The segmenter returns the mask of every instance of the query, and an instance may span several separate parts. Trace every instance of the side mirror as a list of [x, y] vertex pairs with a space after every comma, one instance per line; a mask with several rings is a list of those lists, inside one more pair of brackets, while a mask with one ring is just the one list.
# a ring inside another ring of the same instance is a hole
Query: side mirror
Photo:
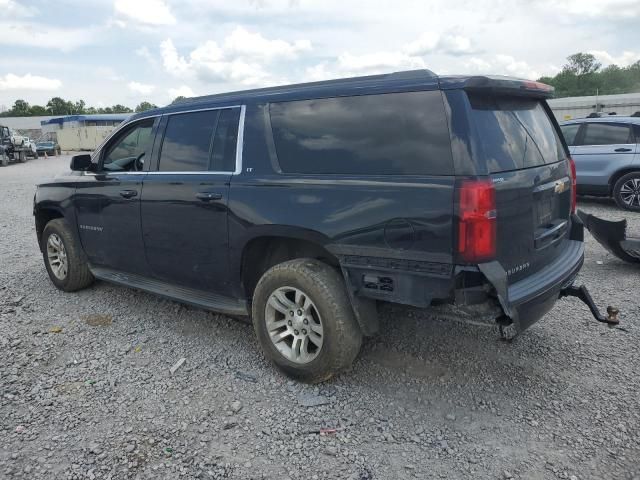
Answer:
[[80, 155], [75, 155], [71, 158], [70, 167], [72, 171], [84, 171], [89, 170], [92, 165], [91, 158], [90, 154], [78, 154]]

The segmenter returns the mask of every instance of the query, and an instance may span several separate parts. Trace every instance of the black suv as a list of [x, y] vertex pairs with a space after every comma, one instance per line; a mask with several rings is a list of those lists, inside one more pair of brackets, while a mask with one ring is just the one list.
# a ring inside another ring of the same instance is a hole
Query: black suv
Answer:
[[572, 294], [572, 282], [583, 262], [583, 225], [575, 215], [575, 171], [558, 126], [545, 100], [553, 91], [547, 85], [504, 77], [439, 76], [424, 70], [229, 93], [196, 98], [132, 116], [92, 154], [72, 157], [70, 173], [38, 187], [34, 207], [38, 240], [50, 278], [59, 289], [71, 292], [88, 286], [96, 278], [145, 290], [196, 306], [238, 316], [250, 316], [265, 355], [288, 374], [306, 381], [320, 381], [349, 366], [358, 354], [363, 338], [378, 330], [377, 305], [383, 301], [423, 307], [455, 303], [456, 311], [472, 320], [499, 325], [504, 336], [514, 335], [542, 317], [562, 295]]

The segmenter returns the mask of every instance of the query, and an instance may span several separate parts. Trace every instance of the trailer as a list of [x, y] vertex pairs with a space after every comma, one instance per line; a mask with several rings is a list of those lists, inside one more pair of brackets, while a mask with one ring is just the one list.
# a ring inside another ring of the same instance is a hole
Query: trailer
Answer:
[[0, 125], [0, 166], [6, 166], [11, 162], [18, 162], [25, 163], [31, 150], [30, 142], [28, 138], [17, 134], [13, 132], [6, 126]]

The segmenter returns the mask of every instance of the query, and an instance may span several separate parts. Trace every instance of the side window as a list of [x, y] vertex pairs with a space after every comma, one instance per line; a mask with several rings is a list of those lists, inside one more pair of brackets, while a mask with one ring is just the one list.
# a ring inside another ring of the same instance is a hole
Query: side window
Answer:
[[148, 119], [129, 127], [110, 144], [106, 148], [103, 158], [102, 169], [106, 171], [139, 171], [143, 169], [145, 158], [150, 151], [151, 143], [151, 135], [154, 119]]
[[164, 172], [179, 171], [209, 171], [209, 162], [212, 147], [213, 133], [219, 114], [219, 110], [209, 110], [197, 112], [169, 115], [160, 154], [159, 170]]
[[568, 125], [564, 125], [560, 127], [563, 135], [567, 144], [567, 145], [571, 146], [575, 145], [576, 136], [580, 127], [580, 124], [570, 124]]
[[631, 130], [629, 125], [602, 123], [592, 122], [594, 123], [587, 123], [582, 145], [601, 145], [626, 144], [631, 142]]
[[634, 124], [634, 131], [635, 139], [635, 143], [640, 143], [640, 124]]
[[240, 112], [239, 108], [220, 110], [220, 116], [218, 121], [214, 138], [211, 170], [222, 172], [231, 172], [235, 171], [236, 159], [236, 152]]
[[271, 122], [278, 161], [283, 172], [288, 173], [382, 175], [451, 175], [453, 171], [450, 141], [442, 98], [440, 91], [421, 91], [415, 92], [368, 95], [275, 103], [270, 105]]

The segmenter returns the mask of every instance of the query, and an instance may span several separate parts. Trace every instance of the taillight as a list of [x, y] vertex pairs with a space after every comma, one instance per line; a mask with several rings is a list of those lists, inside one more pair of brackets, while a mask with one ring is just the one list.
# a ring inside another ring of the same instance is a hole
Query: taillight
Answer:
[[571, 173], [571, 213], [576, 213], [577, 197], [577, 177], [576, 168], [574, 160], [570, 157], [568, 157]]
[[491, 181], [483, 180], [479, 181], [469, 180], [462, 183], [459, 189], [459, 217], [458, 240], [458, 253], [463, 261], [474, 263], [482, 262], [493, 259], [496, 253], [496, 212], [495, 189]]

